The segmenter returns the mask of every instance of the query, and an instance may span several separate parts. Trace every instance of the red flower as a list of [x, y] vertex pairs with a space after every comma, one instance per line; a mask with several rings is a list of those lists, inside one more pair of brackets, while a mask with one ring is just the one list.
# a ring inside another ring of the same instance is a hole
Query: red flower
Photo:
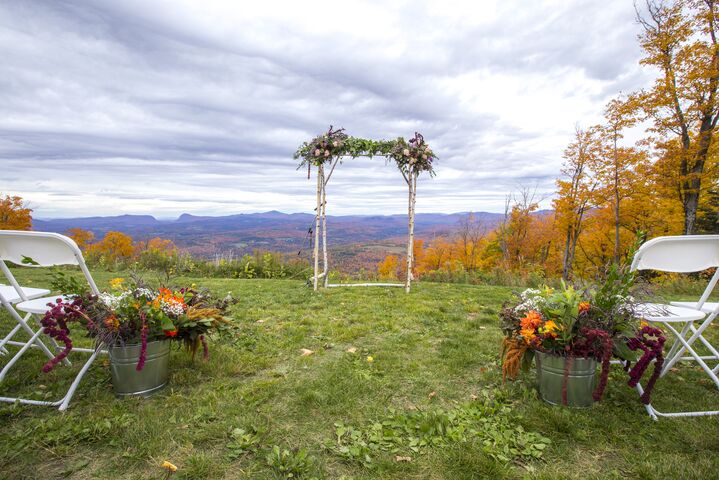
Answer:
[[171, 337], [175, 337], [179, 331], [176, 329], [173, 330], [165, 330], [164, 332], [166, 336]]

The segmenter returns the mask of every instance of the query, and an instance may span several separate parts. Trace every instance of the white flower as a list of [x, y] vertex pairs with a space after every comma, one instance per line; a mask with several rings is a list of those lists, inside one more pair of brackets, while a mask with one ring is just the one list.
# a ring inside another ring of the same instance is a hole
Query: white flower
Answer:
[[410, 154], [409, 149], [404, 149], [403, 151], [403, 155], [405, 156], [409, 156]]
[[314, 153], [315, 156], [320, 156], [321, 152], [319, 149], [316, 149]]

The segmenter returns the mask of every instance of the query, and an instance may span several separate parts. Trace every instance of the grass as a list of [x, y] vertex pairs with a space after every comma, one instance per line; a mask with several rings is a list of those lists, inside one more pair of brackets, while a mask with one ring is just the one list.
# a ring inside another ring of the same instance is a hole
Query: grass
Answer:
[[[510, 288], [466, 285], [418, 284], [410, 296], [399, 289], [331, 289], [314, 295], [301, 281], [187, 279], [177, 280], [201, 283], [221, 294], [230, 291], [241, 300], [233, 312], [240, 330], [230, 338], [213, 342], [210, 360], [192, 363], [184, 351], [172, 350], [170, 386], [150, 399], [115, 399], [106, 362], [98, 361], [85, 378], [69, 410], [64, 415], [51, 408], [0, 404], [0, 478], [143, 479], [165, 477], [159, 465], [166, 459], [180, 467], [173, 479], [278, 478], [376, 479], [591, 478], [719, 478], [719, 418], [665, 419], [652, 423], [620, 369], [613, 370], [605, 400], [588, 410], [573, 410], [549, 406], [537, 398], [531, 374], [504, 386], [499, 372], [497, 310], [510, 293]], [[695, 366], [688, 365], [658, 383], [655, 405], [662, 409], [719, 407], [718, 391]], [[25, 356], [1, 386], [0, 395], [26, 394], [37, 398], [58, 398], [76, 367], [60, 367], [49, 374], [39, 372], [44, 359], [35, 351]], [[369, 439], [375, 425], [397, 430], [398, 440], [390, 448], [372, 450], [370, 460], [341, 453], [337, 425], [351, 427]], [[497, 451], [511, 439], [526, 436], [533, 445], [543, 436], [551, 440], [538, 459]], [[17, 274], [24, 284], [40, 285], [44, 277], [23, 269]], [[446, 429], [452, 421], [479, 433], [450, 439], [458, 430]], [[406, 443], [423, 434], [430, 444], [414, 450]], [[102, 289], [113, 275], [100, 272], [95, 276]], [[10, 320], [3, 314], [0, 324], [6, 332]], [[480, 404], [478, 416], [462, 421], [475, 410]], [[302, 348], [315, 352], [302, 357]]]

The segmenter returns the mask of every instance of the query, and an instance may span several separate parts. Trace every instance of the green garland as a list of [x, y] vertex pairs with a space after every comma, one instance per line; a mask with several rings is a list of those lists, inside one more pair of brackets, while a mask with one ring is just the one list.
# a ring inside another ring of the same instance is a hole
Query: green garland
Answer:
[[400, 170], [406, 173], [413, 168], [417, 173], [425, 171], [434, 177], [434, 171], [432, 163], [437, 158], [419, 133], [415, 133], [415, 137], [407, 141], [400, 136], [395, 140], [372, 140], [348, 136], [342, 128], [335, 130], [331, 125], [328, 131], [301, 145], [294, 154], [294, 159], [301, 159], [298, 169], [311, 166], [319, 166], [331, 162], [338, 157], [347, 156], [354, 158], [362, 156], [370, 157], [381, 156], [394, 160]]

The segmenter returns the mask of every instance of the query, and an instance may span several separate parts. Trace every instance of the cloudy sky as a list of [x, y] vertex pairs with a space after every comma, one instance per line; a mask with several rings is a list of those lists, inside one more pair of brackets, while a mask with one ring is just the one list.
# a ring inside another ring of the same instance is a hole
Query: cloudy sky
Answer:
[[[0, 192], [19, 195], [30, 201], [37, 218], [144, 213], [166, 218], [185, 212], [214, 215], [272, 210], [312, 211], [315, 188], [291, 156], [299, 144], [332, 125], [344, 127], [350, 135], [380, 139], [422, 133], [439, 157], [435, 179], [420, 178], [417, 206], [419, 212], [501, 211], [505, 196], [523, 186], [536, 188], [546, 205], [576, 123], [586, 126], [599, 121], [605, 103], [620, 91], [629, 92], [648, 84], [651, 74], [640, 66], [632, 0], [481, 1], [251, 2], [203, 0], [1, 1], [0, 12]], [[345, 160], [328, 187], [329, 214], [406, 212], [406, 188], [400, 174], [382, 159]]]

